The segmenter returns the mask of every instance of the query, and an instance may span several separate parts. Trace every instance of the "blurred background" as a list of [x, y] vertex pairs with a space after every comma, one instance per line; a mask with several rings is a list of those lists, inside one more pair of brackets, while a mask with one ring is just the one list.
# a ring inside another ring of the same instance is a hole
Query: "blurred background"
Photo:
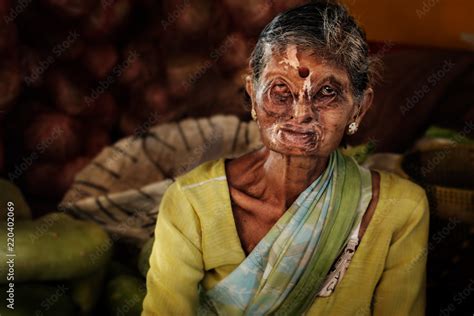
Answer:
[[[105, 192], [119, 194], [116, 199], [124, 199], [124, 183], [146, 196], [145, 185], [172, 178], [204, 160], [213, 146], [194, 145], [190, 127], [183, 132], [181, 128], [221, 114], [208, 122], [221, 126], [233, 153], [238, 146], [242, 132], [243, 152], [254, 142], [243, 84], [248, 70], [248, 58], [262, 28], [278, 13], [308, 1], [301, 0], [17, 0], [0, 0], [0, 191], [2, 231], [0, 236], [6, 240], [6, 202], [16, 201], [17, 248], [24, 245], [24, 259], [17, 255], [16, 310], [0, 310], [7, 315], [138, 315], [144, 294], [144, 279], [156, 212], [138, 216], [136, 212], [125, 218], [147, 217], [138, 226], [118, 219], [99, 199]], [[474, 53], [474, 3], [470, 0], [378, 0], [342, 0], [365, 29], [370, 43], [370, 53], [382, 61], [381, 77], [375, 87], [375, 102], [357, 134], [348, 139], [348, 151], [368, 166], [393, 171], [424, 186], [430, 197], [431, 213], [430, 244], [423, 256], [428, 254], [428, 315], [472, 315], [474, 311], [474, 227]], [[161, 145], [153, 150], [153, 173], [137, 162], [146, 148], [135, 143], [124, 150], [117, 143], [152, 137]], [[184, 132], [183, 149], [198, 148], [195, 161], [173, 163], [182, 157], [177, 153], [163, 155], [164, 147], [179, 146], [172, 135]], [[142, 169], [111, 158], [114, 151], [124, 155]], [[0, 265], [0, 285], [7, 288], [8, 267]], [[92, 253], [84, 264], [73, 267], [76, 256], [84, 257], [88, 250]], [[100, 225], [87, 226], [84, 218]], [[113, 227], [124, 224], [126, 233]], [[85, 201], [81, 210], [81, 198], [97, 199]], [[41, 246], [50, 242], [53, 246], [45, 249]], [[2, 245], [0, 253], [10, 251]], [[77, 253], [67, 251], [76, 247]]]

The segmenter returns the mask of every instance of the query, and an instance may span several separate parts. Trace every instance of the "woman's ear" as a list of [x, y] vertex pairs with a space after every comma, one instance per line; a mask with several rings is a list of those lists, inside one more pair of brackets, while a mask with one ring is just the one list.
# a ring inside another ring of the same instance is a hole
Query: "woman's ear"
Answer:
[[250, 101], [252, 107], [253, 105], [255, 96], [254, 94], [254, 90], [252, 77], [251, 75], [247, 75], [245, 78], [246, 83], [245, 84], [245, 88], [247, 93], [250, 98]]
[[371, 106], [373, 101], [374, 93], [373, 89], [370, 87], [365, 90], [364, 95], [363, 95], [359, 104], [359, 109], [357, 114], [356, 112], [354, 119], [358, 126], [360, 126], [360, 124], [363, 118]]

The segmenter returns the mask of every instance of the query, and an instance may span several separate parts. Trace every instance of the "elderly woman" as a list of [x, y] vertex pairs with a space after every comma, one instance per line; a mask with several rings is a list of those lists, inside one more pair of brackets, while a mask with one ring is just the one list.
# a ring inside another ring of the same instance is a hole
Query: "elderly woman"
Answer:
[[426, 195], [420, 187], [393, 174], [362, 168], [352, 159], [341, 154], [338, 148], [345, 134], [354, 134], [372, 102], [371, 71], [365, 34], [342, 6], [334, 2], [316, 1], [279, 15], [262, 31], [250, 60], [252, 72], [245, 85], [251, 99], [252, 115], [259, 127], [264, 147], [235, 159], [221, 159], [208, 162], [179, 178], [170, 186], [161, 202], [147, 280], [148, 292], [144, 302], [144, 315], [265, 315], [270, 314], [293, 315], [423, 315], [425, 303], [425, 270], [429, 212]]

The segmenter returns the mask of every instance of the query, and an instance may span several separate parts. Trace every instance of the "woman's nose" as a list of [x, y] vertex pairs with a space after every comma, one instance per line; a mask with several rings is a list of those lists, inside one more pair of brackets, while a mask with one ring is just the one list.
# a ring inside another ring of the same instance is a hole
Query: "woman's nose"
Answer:
[[306, 102], [306, 100], [297, 100], [293, 110], [293, 117], [297, 123], [308, 123], [312, 121], [313, 117], [313, 113], [311, 109], [311, 105]]

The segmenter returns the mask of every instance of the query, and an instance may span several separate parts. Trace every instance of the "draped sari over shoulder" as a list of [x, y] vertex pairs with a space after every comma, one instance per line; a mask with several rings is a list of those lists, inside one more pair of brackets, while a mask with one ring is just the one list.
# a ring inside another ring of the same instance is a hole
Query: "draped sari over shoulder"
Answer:
[[311, 305], [324, 284], [327, 276], [336, 260], [349, 241], [352, 231], [359, 225], [372, 196], [371, 171], [360, 166], [350, 157], [345, 156], [338, 149], [331, 154], [327, 168], [306, 190], [302, 192], [290, 207], [239, 266], [215, 286], [207, 291], [201, 289], [198, 315], [264, 315], [268, 314], [295, 315], [303, 314]]

